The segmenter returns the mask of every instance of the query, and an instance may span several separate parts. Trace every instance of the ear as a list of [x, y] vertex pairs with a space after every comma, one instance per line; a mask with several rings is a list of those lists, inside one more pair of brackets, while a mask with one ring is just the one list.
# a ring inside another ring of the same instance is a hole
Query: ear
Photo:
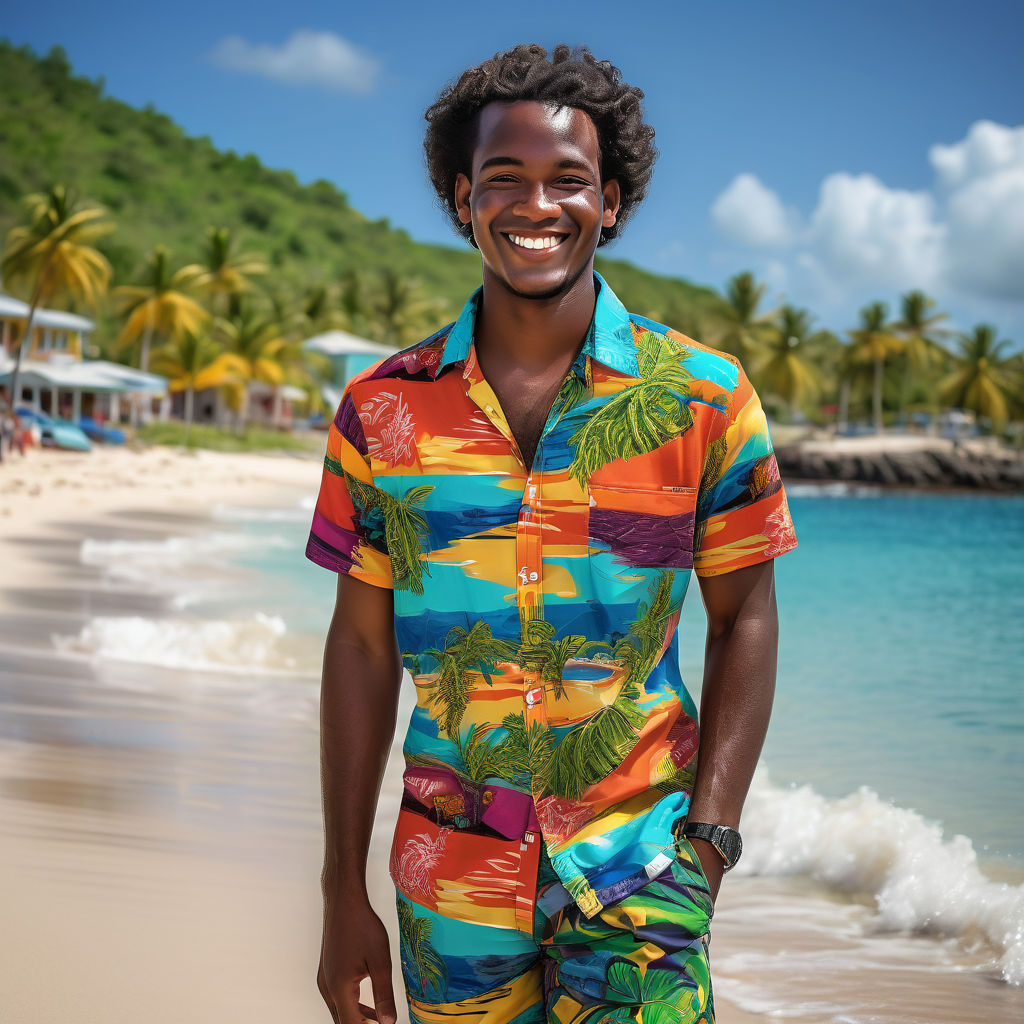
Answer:
[[608, 228], [615, 224], [621, 199], [620, 187], [617, 179], [610, 179], [602, 184], [602, 191], [604, 203], [602, 226]]
[[472, 219], [469, 203], [469, 199], [471, 191], [471, 184], [467, 176], [462, 172], [458, 172], [456, 177], [454, 191], [454, 202], [459, 219], [462, 224], [470, 224]]

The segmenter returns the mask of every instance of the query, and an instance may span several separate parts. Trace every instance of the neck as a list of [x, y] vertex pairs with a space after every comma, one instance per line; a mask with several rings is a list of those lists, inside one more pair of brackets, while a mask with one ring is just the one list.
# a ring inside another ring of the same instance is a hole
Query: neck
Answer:
[[564, 374], [580, 349], [594, 313], [596, 293], [592, 259], [567, 289], [553, 296], [534, 299], [515, 294], [485, 266], [483, 274], [483, 288], [477, 311], [474, 334], [478, 360], [486, 371], [485, 363], [493, 367], [531, 375]]

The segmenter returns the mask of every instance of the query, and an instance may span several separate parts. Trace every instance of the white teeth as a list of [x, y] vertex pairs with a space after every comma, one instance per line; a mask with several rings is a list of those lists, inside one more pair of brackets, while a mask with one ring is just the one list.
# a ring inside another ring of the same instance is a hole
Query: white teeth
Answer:
[[517, 245], [524, 248], [533, 249], [550, 249], [558, 246], [564, 239], [560, 237], [550, 236], [546, 236], [542, 238], [532, 238], [523, 236], [511, 235], [507, 236]]

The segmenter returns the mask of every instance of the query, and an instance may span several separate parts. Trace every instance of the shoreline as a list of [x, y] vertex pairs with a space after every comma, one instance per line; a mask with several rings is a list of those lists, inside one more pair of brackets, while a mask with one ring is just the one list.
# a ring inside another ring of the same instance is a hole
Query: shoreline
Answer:
[[779, 469], [787, 483], [850, 484], [874, 484], [888, 491], [918, 491], [924, 493], [961, 493], [1024, 494], [1024, 454], [1002, 445], [995, 438], [975, 438], [957, 441], [926, 435], [902, 434], [849, 437], [814, 435], [782, 440], [790, 431], [775, 428], [780, 440], [773, 445]]
[[[69, 1016], [85, 1024], [120, 1018], [144, 1005], [159, 1024], [209, 1010], [254, 1021], [327, 1018], [315, 983], [322, 910], [319, 882], [322, 857], [317, 716], [319, 680], [307, 674], [261, 677], [62, 656], [52, 648], [51, 632], [72, 634], [94, 615], [173, 616], [173, 597], [142, 580], [114, 579], [78, 557], [82, 537], [153, 540], [170, 535], [196, 536], [232, 527], [210, 514], [217, 505], [296, 509], [301, 498], [315, 493], [321, 471], [318, 458], [200, 453], [200, 457], [172, 452], [143, 465], [129, 458], [102, 468], [112, 482], [97, 494], [88, 458], [74, 465], [67, 453], [52, 453], [67, 482], [11, 498], [0, 471], [0, 559], [15, 553], [19, 571], [0, 586], [7, 627], [0, 631], [0, 664], [13, 682], [0, 688], [8, 728], [0, 727], [0, 868], [23, 883], [0, 896], [0, 911], [17, 924], [3, 940], [18, 1022]], [[981, 972], [958, 977], [968, 960], [952, 941], [887, 935], [851, 937], [869, 910], [862, 897], [843, 898], [811, 879], [734, 876], [719, 894], [710, 953], [718, 1024], [745, 1024], [790, 1017], [762, 993], [777, 984], [778, 955], [792, 957], [793, 1015], [812, 1024], [836, 1015], [813, 1007], [816, 988], [855, 1004], [864, 985], [885, 981], [886, 1005], [901, 1020], [953, 1021], [966, 995], [984, 1017], [1012, 1018], [1019, 992]], [[395, 735], [381, 791], [368, 860], [367, 889], [392, 938], [393, 980], [401, 1024], [408, 1021], [399, 967], [394, 895], [386, 864], [401, 792], [403, 732], [414, 701], [414, 687], [405, 679]], [[828, 938], [827, 961], [853, 963], [840, 978], [822, 981], [819, 924], [843, 919], [847, 935]], [[935, 1016], [917, 1018], [896, 1008], [918, 1007], [924, 976], [934, 985]], [[872, 955], [908, 960], [883, 978], [869, 973]], [[46, 971], [47, 963], [61, 964], [58, 984]], [[65, 494], [81, 496], [80, 502], [46, 501]], [[863, 970], [855, 970], [857, 956], [869, 957]], [[71, 479], [72, 464], [85, 475]]]

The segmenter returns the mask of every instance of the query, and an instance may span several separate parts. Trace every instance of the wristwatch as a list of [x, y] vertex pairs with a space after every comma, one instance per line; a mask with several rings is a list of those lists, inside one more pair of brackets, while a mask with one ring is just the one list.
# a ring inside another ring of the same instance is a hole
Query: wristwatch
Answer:
[[738, 831], [726, 825], [703, 822], [695, 822], [687, 821], [684, 826], [682, 832], [684, 836], [706, 840], [712, 844], [721, 856], [725, 864], [725, 871], [730, 870], [739, 860], [742, 850], [742, 841]]

